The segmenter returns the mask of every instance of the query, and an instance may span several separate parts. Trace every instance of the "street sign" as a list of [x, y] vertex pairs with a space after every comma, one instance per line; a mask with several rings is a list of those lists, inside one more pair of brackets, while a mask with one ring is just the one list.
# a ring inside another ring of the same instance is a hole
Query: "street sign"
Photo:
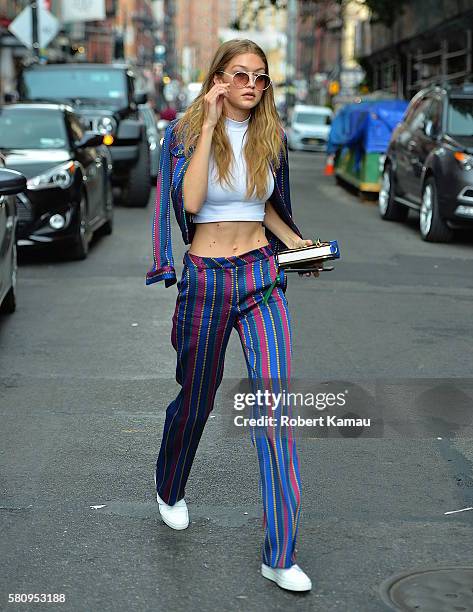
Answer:
[[[60, 28], [60, 22], [54, 15], [44, 8], [42, 4], [39, 4], [37, 9], [38, 19], [38, 40], [40, 48], [45, 48], [57, 34]], [[32, 10], [29, 5], [20, 13], [8, 27], [9, 31], [25, 45], [29, 48], [33, 48], [32, 33]]]

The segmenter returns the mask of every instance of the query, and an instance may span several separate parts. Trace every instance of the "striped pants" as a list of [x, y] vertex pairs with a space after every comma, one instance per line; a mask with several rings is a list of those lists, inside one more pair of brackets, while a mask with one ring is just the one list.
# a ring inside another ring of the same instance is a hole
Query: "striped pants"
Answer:
[[[177, 397], [167, 407], [162, 442], [156, 466], [157, 493], [170, 506], [184, 497], [185, 487], [203, 430], [214, 404], [216, 392], [222, 380], [225, 352], [232, 329], [237, 328], [243, 349], [252, 388], [257, 389], [262, 381], [271, 381], [272, 392], [277, 392], [283, 383], [289, 381], [292, 350], [291, 324], [286, 297], [282, 287], [276, 285], [265, 305], [261, 300], [277, 274], [276, 260], [270, 244], [237, 256], [221, 257], [202, 257], [186, 252], [183, 261], [184, 267], [178, 287], [178, 295], [174, 313], [171, 340], [177, 354], [176, 380], [182, 387]], [[299, 524], [301, 504], [301, 487], [298, 457], [292, 428], [262, 427], [251, 427], [251, 440], [257, 451], [260, 471], [260, 490], [263, 501], [263, 525], [264, 533], [263, 562], [270, 567], [287, 568], [295, 563], [295, 545]], [[276, 417], [282, 413], [282, 401], [279, 408], [259, 407], [258, 417], [265, 412]]]

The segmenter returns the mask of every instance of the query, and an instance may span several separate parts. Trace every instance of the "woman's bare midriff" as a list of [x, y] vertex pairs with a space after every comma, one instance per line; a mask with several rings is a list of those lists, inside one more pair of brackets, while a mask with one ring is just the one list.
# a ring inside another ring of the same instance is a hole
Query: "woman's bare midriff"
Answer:
[[195, 255], [203, 257], [226, 257], [243, 254], [251, 250], [265, 246], [269, 244], [261, 221], [221, 221], [219, 222], [196, 223], [194, 236], [188, 252]]

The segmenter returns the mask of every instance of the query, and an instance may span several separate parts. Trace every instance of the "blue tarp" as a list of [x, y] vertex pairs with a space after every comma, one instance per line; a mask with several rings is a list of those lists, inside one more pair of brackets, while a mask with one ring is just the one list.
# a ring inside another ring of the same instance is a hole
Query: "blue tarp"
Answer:
[[356, 150], [358, 160], [362, 154], [375, 152], [384, 153], [387, 149], [391, 134], [395, 127], [403, 118], [408, 102], [403, 100], [379, 100], [348, 104], [337, 113], [332, 122], [327, 145], [327, 154], [335, 153], [338, 149], [346, 147]]

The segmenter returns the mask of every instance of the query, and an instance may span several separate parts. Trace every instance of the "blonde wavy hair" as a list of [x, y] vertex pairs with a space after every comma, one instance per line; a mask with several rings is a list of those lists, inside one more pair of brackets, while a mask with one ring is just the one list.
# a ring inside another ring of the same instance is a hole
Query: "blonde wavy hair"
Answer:
[[[275, 105], [272, 85], [263, 92], [260, 101], [251, 111], [246, 141], [243, 151], [247, 167], [247, 198], [256, 192], [258, 198], [263, 199], [267, 188], [268, 162], [272, 163], [275, 168], [279, 168], [281, 151], [285, 155], [282, 125]], [[214, 75], [225, 68], [235, 56], [245, 53], [252, 53], [258, 55], [264, 63], [266, 75], [268, 72], [268, 63], [264, 51], [253, 41], [246, 39], [234, 39], [225, 42], [219, 47], [215, 54], [199, 94], [190, 105], [176, 126], [176, 134], [184, 146], [184, 153], [188, 158], [191, 147], [194, 147], [201, 132], [205, 112], [203, 99], [213, 86]], [[213, 132], [212, 148], [220, 184], [224, 182], [231, 187], [231, 165], [233, 158], [233, 151], [225, 130], [225, 119], [223, 111]]]

